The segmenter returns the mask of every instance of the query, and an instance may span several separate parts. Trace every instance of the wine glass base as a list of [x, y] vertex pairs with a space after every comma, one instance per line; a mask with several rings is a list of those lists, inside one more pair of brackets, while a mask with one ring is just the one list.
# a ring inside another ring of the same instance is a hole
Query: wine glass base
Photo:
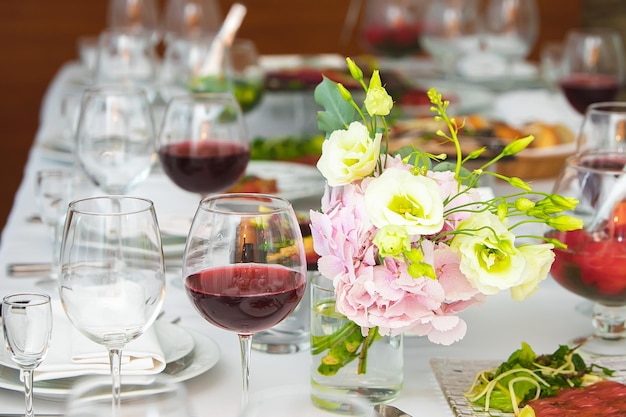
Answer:
[[593, 334], [589, 336], [584, 336], [574, 339], [570, 343], [571, 346], [580, 346], [578, 350], [586, 354], [596, 356], [621, 356], [626, 355], [626, 338], [610, 339], [606, 339]]

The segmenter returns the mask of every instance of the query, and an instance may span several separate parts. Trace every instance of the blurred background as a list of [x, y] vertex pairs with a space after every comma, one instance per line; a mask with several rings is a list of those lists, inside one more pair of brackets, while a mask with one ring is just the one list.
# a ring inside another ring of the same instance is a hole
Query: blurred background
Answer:
[[[21, 178], [28, 151], [36, 134], [42, 97], [55, 74], [65, 62], [78, 59], [77, 41], [79, 37], [95, 36], [106, 27], [107, 0], [0, 0], [0, 39], [2, 52], [0, 86], [0, 122], [3, 127], [3, 151], [0, 156], [0, 174], [2, 178], [0, 189], [0, 222], [4, 225]], [[264, 55], [297, 53], [301, 54], [332, 53], [353, 56], [364, 53], [355, 30], [346, 35], [344, 27], [350, 0], [291, 1], [287, 0], [258, 0], [246, 2], [248, 12], [238, 35], [255, 41], [259, 52]], [[612, 25], [619, 28], [626, 28], [626, 3], [622, 0], [572, 0], [568, 1], [538, 0], [540, 19], [539, 37], [529, 56], [529, 60], [537, 60], [541, 48], [546, 42], [561, 40], [569, 28], [587, 25]], [[223, 14], [228, 10], [233, 1], [218, 0]], [[160, 6], [164, 9], [165, 0], [159, 0]]]

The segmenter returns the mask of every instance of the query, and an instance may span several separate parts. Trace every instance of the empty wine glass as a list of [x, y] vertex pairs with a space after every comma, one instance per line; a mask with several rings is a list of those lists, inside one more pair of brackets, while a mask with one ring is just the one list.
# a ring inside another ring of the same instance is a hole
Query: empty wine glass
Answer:
[[168, 0], [164, 17], [164, 36], [166, 44], [177, 38], [182, 38], [190, 36], [205, 35], [210, 35], [215, 34], [218, 30], [222, 21], [222, 15], [219, 3], [215, 0]]
[[227, 194], [207, 197], [201, 201], [192, 222], [183, 256], [183, 276], [185, 280], [185, 288], [191, 302], [202, 317], [217, 327], [238, 333], [242, 358], [242, 406], [247, 405], [251, 343], [253, 334], [276, 325], [288, 316], [296, 307], [305, 293], [306, 283], [306, 261], [301, 232], [294, 210], [287, 200], [270, 195], [256, 194]]
[[52, 258], [50, 278], [56, 281], [58, 274], [58, 270], [60, 250], [61, 233], [67, 211], [68, 205], [72, 199], [74, 184], [74, 173], [68, 170], [58, 169], [41, 169], [36, 174], [35, 198], [41, 220], [49, 229], [52, 246], [51, 254]]
[[586, 152], [596, 150], [626, 152], [626, 102], [600, 102], [589, 105], [585, 114], [580, 131], [577, 137], [577, 152]]
[[615, 30], [604, 28], [572, 29], [566, 37], [560, 70], [559, 84], [566, 98], [572, 107], [581, 114], [583, 114], [591, 103], [615, 100], [623, 84], [624, 78], [624, 46], [620, 35]]
[[151, 41], [149, 33], [141, 30], [130, 30], [126, 28], [106, 29], [99, 35], [97, 55], [94, 78], [94, 85], [116, 84], [128, 86], [137, 86], [143, 88], [151, 102], [155, 100], [156, 96], [157, 68], [157, 56], [155, 46]]
[[121, 382], [120, 378], [122, 350], [126, 344], [143, 334], [153, 323], [161, 309], [165, 291], [165, 273], [160, 231], [152, 202], [146, 199], [122, 196], [104, 196], [78, 200], [70, 203], [63, 236], [59, 282], [59, 294], [66, 314], [72, 324], [89, 339], [104, 346], [109, 352], [112, 380], [112, 400], [114, 411], [120, 408]]
[[158, 153], [163, 171], [176, 185], [185, 190], [203, 195], [223, 191], [234, 185], [244, 175], [250, 156], [250, 148], [248, 134], [240, 107], [231, 93], [210, 93], [175, 97], [171, 99], [167, 106], [158, 139]]
[[515, 63], [521, 61], [527, 57], [537, 39], [539, 28], [539, 14], [535, 0], [489, 0], [483, 21], [482, 45], [487, 51], [504, 58], [512, 71]]
[[595, 328], [595, 334], [574, 340], [574, 344], [582, 344], [581, 349], [589, 353], [601, 355], [623, 355], [626, 350], [626, 271], [623, 267], [626, 261], [626, 173], [626, 153], [596, 150], [570, 157], [555, 185], [553, 193], [579, 200], [578, 206], [569, 214], [584, 221], [584, 229], [565, 232], [550, 230], [547, 235], [566, 244], [566, 248], [555, 248], [555, 260], [551, 268], [551, 276], [564, 288], [594, 303], [592, 323]]
[[479, 47], [478, 28], [478, 12], [476, 0], [430, 0], [425, 4], [424, 15], [424, 27], [420, 41], [425, 51], [431, 55], [446, 77], [450, 79], [455, 78], [457, 61], [461, 56], [477, 51]]
[[44, 294], [30, 293], [22, 293], [7, 296], [3, 298], [2, 307], [2, 325], [6, 346], [11, 358], [20, 368], [24, 383], [25, 393], [25, 417], [34, 417], [33, 402], [33, 372], [44, 359], [48, 351], [52, 329], [52, 313], [50, 297]]
[[115, 29], [123, 28], [135, 31], [143, 31], [148, 32], [152, 43], [156, 44], [159, 39], [159, 14], [158, 5], [156, 0], [109, 0], [107, 10], [107, 27]]
[[109, 194], [124, 194], [149, 176], [155, 148], [155, 131], [151, 107], [143, 90], [137, 87], [113, 86], [103, 86], [84, 90], [76, 136], [76, 153], [77, 161], [87, 177], [102, 190]]

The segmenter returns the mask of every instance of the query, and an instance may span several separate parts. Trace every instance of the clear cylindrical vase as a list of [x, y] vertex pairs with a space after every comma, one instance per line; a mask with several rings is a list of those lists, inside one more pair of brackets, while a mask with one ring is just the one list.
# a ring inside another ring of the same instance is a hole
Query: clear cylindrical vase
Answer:
[[310, 283], [311, 301], [311, 377], [313, 401], [319, 406], [334, 411], [343, 412], [346, 408], [339, 404], [329, 404], [321, 400], [328, 393], [339, 393], [345, 395], [357, 395], [365, 398], [372, 404], [386, 403], [396, 399], [402, 389], [403, 377], [403, 336], [379, 336], [377, 329], [370, 329], [369, 336], [363, 336], [360, 327], [335, 310], [335, 296], [332, 281], [320, 275], [316, 275]]

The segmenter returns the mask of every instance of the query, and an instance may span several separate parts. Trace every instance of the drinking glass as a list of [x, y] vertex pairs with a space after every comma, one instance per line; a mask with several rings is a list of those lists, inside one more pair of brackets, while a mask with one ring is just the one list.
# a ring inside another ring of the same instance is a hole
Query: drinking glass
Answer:
[[295, 212], [287, 200], [272, 195], [235, 193], [207, 197], [201, 201], [193, 219], [183, 257], [183, 274], [187, 295], [199, 314], [210, 323], [220, 328], [237, 333], [239, 337], [242, 361], [242, 407], [248, 403], [249, 368], [252, 336], [257, 332], [270, 328], [285, 319], [296, 307], [305, 293], [306, 283], [306, 260], [302, 237]]
[[596, 150], [570, 157], [552, 192], [579, 200], [578, 206], [568, 214], [580, 218], [584, 223], [584, 229], [566, 232], [551, 230], [547, 232], [547, 237], [556, 238], [566, 244], [567, 248], [555, 248], [555, 260], [551, 268], [551, 276], [564, 288], [594, 303], [592, 323], [595, 328], [595, 334], [574, 340], [574, 344], [582, 344], [581, 349], [587, 352], [600, 355], [623, 355], [626, 350], [626, 273], [624, 267], [626, 260], [626, 170], [626, 153]]
[[48, 350], [52, 329], [52, 313], [50, 297], [44, 294], [30, 293], [22, 293], [7, 296], [3, 298], [2, 307], [2, 325], [6, 346], [11, 358], [19, 367], [24, 380], [25, 396], [25, 417], [34, 417], [33, 402], [33, 372], [44, 359]]
[[136, 31], [144, 31], [148, 33], [152, 43], [155, 44], [159, 41], [159, 13], [157, 0], [109, 0], [107, 10], [107, 27], [114, 29], [124, 28]]
[[185, 190], [203, 195], [224, 191], [235, 184], [245, 172], [250, 156], [250, 148], [248, 134], [241, 110], [233, 95], [229, 93], [210, 93], [175, 97], [171, 99], [167, 106], [158, 139], [158, 153], [163, 170], [176, 185]]
[[128, 86], [137, 86], [143, 88], [151, 102], [156, 99], [157, 63], [157, 56], [155, 46], [151, 41], [149, 32], [138, 30], [130, 30], [126, 28], [119, 28], [115, 29], [108, 29], [100, 33], [98, 40], [98, 50], [94, 78], [94, 85], [116, 84]]
[[595, 150], [613, 151], [626, 152], [626, 102], [600, 102], [589, 105], [585, 114], [580, 131], [577, 137], [577, 152], [585, 152]]
[[603, 28], [592, 28], [588, 29], [575, 29], [570, 31], [566, 37], [559, 78], [559, 85], [570, 105], [581, 114], [584, 114], [588, 106], [592, 103], [615, 100], [623, 84], [624, 78], [624, 47], [620, 34], [611, 29]]
[[539, 16], [536, 0], [489, 0], [486, 8], [481, 41], [485, 50], [503, 58], [511, 68], [517, 62], [524, 60], [529, 54], [537, 39], [539, 28]]
[[373, 53], [384, 56], [397, 57], [416, 55], [421, 49], [419, 41], [423, 25], [422, 18], [422, 0], [367, 0], [361, 27], [361, 40], [366, 49]]
[[59, 293], [66, 314], [72, 324], [89, 339], [104, 346], [109, 351], [112, 379], [112, 403], [115, 411], [119, 409], [121, 388], [120, 374], [122, 350], [126, 344], [143, 334], [153, 323], [161, 309], [165, 291], [165, 272], [161, 238], [153, 204], [150, 200], [124, 196], [104, 196], [77, 200], [70, 204], [64, 230], [61, 254], [61, 267], [59, 281]]
[[76, 157], [81, 168], [92, 183], [108, 194], [125, 194], [149, 175], [153, 161], [155, 142], [155, 131], [151, 107], [144, 91], [137, 87], [132, 87], [111, 85], [87, 89], [83, 94], [76, 136]]
[[[160, 374], [148, 376], [126, 376], [122, 388], [122, 405], [116, 417], [192, 417], [186, 391], [183, 385], [172, 380], [173, 378]], [[111, 417], [110, 378], [101, 376], [90, 376], [77, 379], [73, 385], [66, 403], [65, 417]]]
[[50, 278], [55, 281], [58, 276], [58, 270], [60, 251], [61, 233], [67, 211], [68, 205], [72, 199], [74, 184], [74, 173], [68, 170], [58, 169], [41, 169], [36, 174], [35, 200], [43, 223], [48, 227], [50, 234], [52, 246], [51, 250], [52, 258]]
[[190, 35], [214, 35], [218, 30], [222, 21], [222, 15], [219, 3], [215, 0], [168, 0], [164, 17], [164, 37], [166, 45], [172, 40], [177, 38], [186, 37]]
[[477, 51], [479, 47], [478, 28], [478, 12], [476, 0], [427, 0], [424, 11], [424, 27], [420, 41], [423, 48], [432, 57], [449, 80], [455, 78], [457, 61], [461, 56]]

